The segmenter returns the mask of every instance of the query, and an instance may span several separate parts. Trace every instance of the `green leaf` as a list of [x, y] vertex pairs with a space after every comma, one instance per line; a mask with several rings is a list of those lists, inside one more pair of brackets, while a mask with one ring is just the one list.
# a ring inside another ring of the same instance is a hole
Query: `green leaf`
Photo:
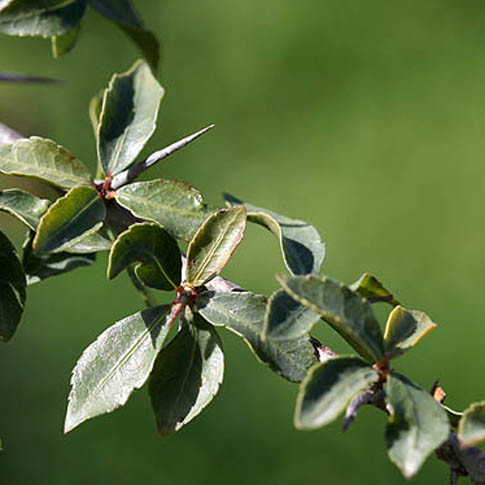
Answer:
[[69, 188], [80, 185], [92, 186], [92, 178], [86, 166], [63, 147], [50, 140], [37, 137], [33, 137], [26, 139], [21, 139], [10, 145], [0, 146], [0, 172], [9, 175], [13, 175], [31, 177], [45, 181], [62, 188]]
[[90, 102], [89, 107], [89, 116], [91, 123], [95, 136], [97, 135], [97, 131], [98, 129], [102, 106], [102, 93], [98, 95], [93, 96]]
[[80, 28], [80, 23], [71, 30], [65, 33], [60, 35], [56, 35], [51, 37], [51, 42], [52, 54], [55, 59], [71, 51], [75, 45], [79, 36]]
[[206, 292], [201, 294], [197, 302], [200, 314], [207, 320], [214, 325], [224, 326], [239, 336], [243, 338], [261, 362], [267, 364], [274, 372], [292, 382], [299, 382], [304, 379], [309, 368], [318, 361], [308, 335], [296, 339], [281, 341], [266, 341], [262, 340], [263, 322], [265, 313], [266, 301], [264, 297], [247, 292]]
[[180, 284], [182, 267], [181, 253], [175, 240], [158, 224], [146, 222], [132, 225], [117, 238], [112, 247], [109, 257], [107, 275], [108, 279], [112, 279], [133, 262], [139, 262], [135, 270], [137, 277], [147, 286], [158, 289], [169, 291], [175, 289]]
[[385, 328], [384, 338], [386, 349], [386, 353], [389, 357], [393, 358], [402, 354], [410, 348], [417, 344], [422, 338], [437, 327], [424, 312], [404, 309], [402, 306], [396, 306], [389, 315]]
[[159, 47], [157, 39], [150, 31], [146, 30], [142, 21], [135, 9], [131, 1], [127, 0], [90, 0], [90, 4], [103, 15], [116, 23], [138, 46], [154, 71], [157, 69], [159, 58]]
[[11, 339], [21, 319], [24, 309], [26, 297], [26, 280], [22, 265], [18, 257], [14, 247], [7, 237], [0, 230], [0, 336], [0, 340], [7, 341]]
[[122, 187], [116, 191], [115, 198], [118, 203], [130, 211], [134, 215], [142, 219], [154, 221], [162, 225], [172, 236], [188, 241], [193, 237], [197, 229], [212, 211], [203, 203], [202, 196], [196, 189], [184, 182], [161, 179], [151, 181], [132, 183]]
[[458, 437], [461, 443], [465, 446], [473, 446], [485, 441], [485, 401], [472, 403], [464, 412], [463, 416], [460, 420], [458, 428]]
[[317, 230], [312, 226], [303, 221], [288, 218], [271, 211], [248, 204], [228, 194], [223, 194], [225, 201], [230, 205], [244, 205], [247, 211], [248, 220], [259, 224], [267, 228], [277, 236], [280, 242], [281, 249], [285, 263], [289, 271], [295, 275], [312, 273], [319, 274], [325, 257], [325, 245], [321, 240], [320, 236]]
[[301, 385], [297, 401], [294, 418], [294, 424], [297, 429], [313, 429], [325, 426], [334, 420], [344, 411], [355, 396], [379, 380], [379, 373], [358, 357], [341, 357], [329, 358], [326, 362], [314, 365]]
[[50, 204], [49, 200], [37, 198], [29, 193], [19, 189], [8, 189], [6, 190], [0, 191], [0, 210], [9, 213], [14, 216], [29, 227], [34, 230], [36, 229], [42, 216], [47, 210]]
[[288, 294], [300, 303], [316, 312], [336, 331], [365, 359], [371, 362], [379, 362], [384, 355], [384, 343], [380, 327], [369, 303], [359, 295], [340, 283], [328, 277], [321, 279], [315, 275], [297, 276], [276, 275], [278, 280]]
[[188, 246], [185, 276], [187, 283], [195, 287], [201, 286], [221, 272], [243, 238], [246, 222], [246, 210], [241, 206], [219, 210], [208, 218], [199, 229]]
[[149, 393], [157, 424], [158, 431], [163, 435], [173, 434], [199, 414], [211, 401], [216, 394], [223, 379], [224, 365], [224, 356], [220, 339], [215, 329], [204, 321], [199, 315], [194, 315], [195, 325], [186, 324], [168, 346], [163, 349], [158, 356], [149, 380]]
[[363, 275], [355, 282], [348, 286], [350, 289], [360, 294], [363, 298], [367, 299], [370, 303], [381, 302], [387, 302], [393, 305], [398, 305], [399, 303], [391, 292], [385, 288], [377, 278], [367, 273], [363, 273]]
[[75, 244], [69, 243], [66, 247], [69, 253], [80, 254], [93, 253], [103, 251], [107, 251], [111, 250], [112, 242], [107, 235], [104, 226], [102, 228], [93, 233], [88, 232], [87, 235], [80, 237]]
[[0, 31], [9, 35], [50, 37], [54, 35], [59, 35], [67, 32], [71, 30], [79, 23], [85, 12], [86, 8], [86, 0], [45, 0], [35, 2], [31, 0], [11, 0], [6, 2], [2, 2], [4, 6], [0, 10]]
[[68, 272], [79, 267], [88, 266], [92, 265], [95, 261], [95, 254], [74, 254], [63, 252], [52, 254], [47, 254], [35, 255], [32, 251], [32, 244], [35, 234], [32, 230], [24, 243], [24, 252], [22, 261], [23, 267], [27, 277], [27, 284], [31, 285], [47, 278]]
[[124, 405], [133, 391], [143, 386], [151, 371], [157, 355], [163, 344], [169, 329], [170, 305], [163, 305], [134, 314], [116, 323], [104, 331], [84, 352], [74, 368], [71, 380], [71, 387], [64, 431], [67, 433], [86, 420], [114, 410]]
[[164, 91], [145, 62], [138, 61], [130, 70], [124, 73], [114, 75], [104, 93], [101, 114], [97, 134], [97, 148], [99, 160], [105, 174], [115, 175], [131, 165], [155, 130], [159, 107]]
[[33, 247], [36, 252], [58, 252], [73, 246], [98, 230], [103, 223], [106, 213], [105, 205], [96, 190], [86, 187], [75, 187], [64, 196], [55, 201], [41, 219], [36, 236], [33, 243]]
[[388, 376], [385, 386], [387, 405], [390, 415], [386, 430], [386, 437], [388, 452], [391, 461], [397, 465], [406, 478], [410, 478], [414, 476], [429, 455], [447, 439], [450, 431], [448, 419], [446, 413], [429, 393], [417, 386], [405, 377], [397, 373], [393, 373]]
[[265, 316], [264, 325], [263, 337], [272, 340], [284, 340], [298, 338], [309, 332], [315, 323], [320, 319], [320, 315], [317, 314], [312, 310], [302, 305], [297, 302], [283, 290], [277, 290], [269, 299]]

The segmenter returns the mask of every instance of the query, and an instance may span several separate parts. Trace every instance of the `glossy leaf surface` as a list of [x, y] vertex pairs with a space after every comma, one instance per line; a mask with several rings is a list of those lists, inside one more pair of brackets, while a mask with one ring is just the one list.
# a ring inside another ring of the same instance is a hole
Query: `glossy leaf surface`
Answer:
[[147, 64], [143, 62], [137, 62], [130, 70], [124, 73], [114, 75], [104, 93], [101, 114], [97, 134], [97, 143], [98, 157], [105, 174], [115, 175], [131, 165], [155, 130], [159, 106], [164, 93], [163, 89], [153, 75]]
[[162, 225], [172, 236], [189, 241], [194, 235], [197, 229], [212, 211], [203, 203], [202, 196], [198, 191], [187, 183], [162, 179], [157, 179], [149, 182], [135, 182], [122, 187], [116, 191], [116, 201], [139, 218], [156, 222]]
[[389, 315], [386, 326], [384, 337], [386, 348], [386, 354], [390, 357], [396, 357], [415, 345], [426, 335], [437, 327], [424, 312], [420, 311], [409, 310], [397, 305]]
[[277, 278], [283, 287], [294, 299], [317, 313], [335, 330], [365, 359], [371, 362], [377, 362], [381, 360], [384, 354], [384, 344], [380, 327], [369, 303], [359, 295], [340, 283], [328, 277], [321, 279], [315, 275], [301, 276], [294, 276], [278, 275]]
[[0, 192], [0, 210], [9, 213], [14, 216], [29, 227], [31, 229], [35, 230], [37, 227], [42, 216], [47, 210], [50, 204], [49, 200], [37, 198], [29, 193], [19, 189], [7, 189]]
[[320, 320], [320, 316], [312, 310], [302, 305], [295, 300], [283, 290], [277, 290], [269, 299], [265, 316], [264, 329], [264, 338], [275, 340], [279, 339], [284, 340], [298, 338], [304, 335], [310, 331], [314, 324]]
[[336, 419], [346, 408], [352, 399], [379, 379], [379, 373], [361, 359], [357, 357], [343, 357], [330, 358], [325, 362], [317, 365], [312, 368], [300, 388], [295, 411], [294, 422], [297, 429], [312, 429], [324, 426]]
[[41, 219], [33, 245], [34, 250], [38, 252], [59, 252], [79, 242], [85, 237], [99, 230], [106, 216], [106, 209], [103, 201], [99, 196], [96, 190], [86, 187], [77, 187], [70, 190], [65, 196], [58, 199], [51, 206]]
[[65, 33], [71, 30], [79, 23], [85, 12], [86, 6], [86, 0], [43, 0], [42, 2], [30, 0], [11, 0], [8, 2], [3, 2], [3, 6], [0, 10], [0, 31], [9, 35], [28, 36], [37, 36], [48, 37]]
[[107, 274], [108, 279], [114, 278], [131, 263], [137, 262], [141, 263], [136, 268], [136, 275], [145, 285], [157, 289], [169, 291], [174, 289], [180, 284], [182, 268], [181, 253], [175, 240], [159, 224], [146, 222], [132, 225], [115, 240], [110, 253]]
[[190, 325], [186, 322], [185, 326], [170, 343], [158, 356], [149, 380], [149, 393], [159, 432], [163, 435], [173, 434], [199, 414], [210, 402], [216, 394], [223, 379], [224, 367], [224, 356], [220, 339], [214, 327], [208, 324], [198, 315], [194, 315], [196, 325]]
[[465, 410], [462, 418], [460, 419], [458, 429], [458, 437], [464, 446], [473, 446], [485, 441], [485, 401], [473, 403]]
[[259, 224], [267, 228], [277, 236], [280, 242], [281, 249], [285, 263], [289, 271], [293, 274], [307, 274], [312, 273], [319, 274], [322, 266], [325, 255], [325, 245], [321, 240], [320, 236], [317, 230], [312, 226], [303, 221], [288, 218], [271, 211], [248, 204], [228, 194], [224, 194], [225, 201], [231, 205], [244, 205], [248, 214], [248, 220]]
[[405, 377], [397, 373], [393, 373], [388, 376], [385, 386], [386, 400], [390, 414], [386, 432], [386, 438], [389, 457], [400, 469], [406, 478], [410, 478], [415, 475], [428, 456], [448, 438], [449, 432], [449, 422], [445, 411], [429, 393], [417, 386]]
[[275, 372], [281, 376], [293, 382], [299, 382], [304, 379], [309, 368], [317, 362], [313, 347], [308, 336], [290, 340], [280, 341], [264, 341], [262, 337], [266, 301], [264, 297], [247, 292], [207, 292], [200, 295], [198, 302], [199, 311], [204, 318], [214, 325], [224, 326], [236, 334], [242, 337], [253, 351], [260, 361], [266, 364]]
[[13, 175], [31, 177], [45, 181], [62, 188], [69, 188], [81, 185], [92, 186], [92, 177], [86, 166], [63, 147], [48, 139], [37, 137], [20, 139], [13, 144], [0, 146], [0, 172], [9, 175]]
[[243, 206], [226, 209], [221, 209], [209, 217], [198, 230], [188, 247], [185, 280], [194, 287], [202, 286], [207, 281], [218, 275], [226, 264], [243, 238], [246, 222], [246, 212]]
[[116, 323], [104, 331], [84, 352], [74, 368], [71, 380], [71, 389], [64, 429], [66, 433], [88, 419], [111, 411], [125, 404], [132, 392], [142, 386], [148, 378], [158, 353], [162, 346], [169, 329], [168, 324], [170, 313], [170, 304], [152, 308], [132, 315]]
[[398, 305], [399, 303], [391, 292], [385, 288], [381, 282], [375, 277], [367, 273], [363, 273], [363, 275], [355, 282], [348, 286], [350, 289], [357, 292], [371, 303], [381, 302], [387, 302], [392, 305]]
[[22, 265], [12, 244], [4, 234], [0, 231], [0, 340], [7, 341], [11, 339], [15, 332], [23, 314], [26, 297], [26, 280]]

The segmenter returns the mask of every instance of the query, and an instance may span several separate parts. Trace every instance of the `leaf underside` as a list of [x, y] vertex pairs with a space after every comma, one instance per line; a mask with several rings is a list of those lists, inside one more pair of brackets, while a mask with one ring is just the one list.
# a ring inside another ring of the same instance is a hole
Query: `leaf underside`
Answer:
[[485, 441], [485, 401], [473, 403], [465, 410], [461, 419], [460, 420], [458, 428], [458, 437], [464, 446], [473, 446]]
[[37, 198], [29, 193], [19, 189], [7, 189], [0, 192], [0, 210], [11, 214], [30, 228], [34, 230], [36, 229], [42, 216], [47, 210], [50, 204], [49, 200]]

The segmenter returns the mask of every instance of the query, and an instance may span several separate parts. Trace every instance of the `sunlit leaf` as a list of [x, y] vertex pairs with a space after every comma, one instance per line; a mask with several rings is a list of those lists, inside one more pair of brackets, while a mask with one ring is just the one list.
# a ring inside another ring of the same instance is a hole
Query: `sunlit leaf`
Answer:
[[84, 352], [74, 368], [71, 380], [71, 389], [64, 429], [66, 433], [88, 419], [110, 412], [126, 403], [132, 392], [142, 386], [148, 378], [158, 353], [162, 346], [169, 329], [170, 305], [165, 305], [152, 308], [132, 315], [116, 323], [104, 331]]
[[33, 245], [34, 250], [38, 252], [59, 252], [73, 246], [87, 236], [96, 232], [102, 226], [106, 213], [104, 202], [99, 196], [96, 190], [86, 187], [74, 187], [65, 196], [58, 199], [51, 205], [46, 213], [42, 216]]
[[121, 233], [113, 245], [110, 253], [107, 274], [108, 279], [114, 278], [131, 263], [139, 262], [135, 270], [137, 276], [144, 285], [154, 288], [169, 291], [174, 289], [180, 284], [182, 267], [181, 254], [177, 244], [173, 238], [159, 224], [146, 222], [132, 225], [125, 232]]
[[216, 394], [223, 379], [224, 365], [224, 356], [220, 339], [214, 327], [208, 324], [198, 315], [194, 315], [195, 325], [186, 324], [182, 330], [158, 356], [149, 380], [149, 392], [159, 431], [162, 435], [172, 434], [177, 431], [200, 413], [210, 402]]
[[48, 139], [37, 137], [20, 139], [13, 144], [0, 146], [0, 172], [9, 175], [13, 175], [31, 177], [45, 181], [62, 188], [69, 188], [80, 185], [92, 186], [92, 177], [86, 166], [63, 147]]
[[104, 93], [101, 112], [97, 134], [97, 143], [98, 157], [105, 174], [115, 175], [131, 165], [155, 130], [159, 106], [164, 93], [163, 89], [153, 75], [147, 63], [139, 61], [127, 72], [114, 75]]
[[355, 396], [379, 380], [379, 373], [358, 357], [348, 357], [342, 356], [329, 359], [323, 363], [315, 365], [302, 383], [296, 405], [294, 420], [295, 426], [299, 429], [312, 429], [324, 426], [336, 419], [346, 408]]
[[340, 283], [328, 277], [321, 279], [315, 275], [297, 276], [278, 275], [277, 278], [283, 287], [295, 300], [311, 309], [318, 314], [335, 330], [365, 359], [371, 362], [377, 362], [381, 360], [384, 354], [384, 343], [380, 327], [369, 303], [359, 295]]
[[367, 273], [363, 273], [363, 275], [355, 282], [348, 286], [350, 289], [357, 292], [371, 303], [382, 302], [387, 302], [392, 305], [398, 305], [399, 303], [391, 292], [385, 288], [381, 282], [375, 277]]
[[393, 373], [388, 376], [385, 388], [387, 405], [390, 415], [386, 431], [386, 438], [389, 457], [400, 469], [406, 478], [411, 478], [416, 474], [428, 456], [448, 438], [450, 432], [448, 419], [446, 413], [439, 404], [429, 393], [417, 386], [405, 377], [397, 373]]
[[246, 222], [246, 210], [241, 206], [219, 210], [208, 218], [199, 229], [188, 246], [186, 272], [185, 278], [187, 282], [195, 287], [200, 286], [220, 273], [243, 238]]
[[476, 445], [484, 441], [485, 441], [485, 401], [472, 403], [464, 412], [462, 417], [459, 422], [458, 431], [458, 437], [464, 446], [469, 446]]
[[293, 274], [307, 274], [312, 273], [319, 274], [322, 266], [325, 255], [325, 245], [321, 240], [320, 236], [317, 230], [312, 226], [303, 221], [288, 218], [266, 209], [260, 208], [244, 202], [228, 194], [224, 194], [225, 201], [231, 205], [244, 205], [247, 211], [248, 220], [259, 224], [267, 228], [277, 236], [280, 242], [281, 249], [285, 263], [289, 271]]
[[29, 227], [34, 230], [36, 229], [42, 216], [47, 210], [50, 204], [49, 200], [37, 198], [29, 193], [19, 189], [7, 189], [0, 192], [0, 210], [9, 213], [14, 216]]

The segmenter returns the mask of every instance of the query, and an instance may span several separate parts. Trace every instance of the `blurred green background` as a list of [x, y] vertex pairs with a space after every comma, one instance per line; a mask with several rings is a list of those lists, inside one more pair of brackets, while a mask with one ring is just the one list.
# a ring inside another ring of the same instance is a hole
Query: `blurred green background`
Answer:
[[[147, 174], [187, 180], [199, 188], [210, 202], [221, 204], [220, 192], [227, 191], [250, 202], [315, 224], [328, 245], [324, 272], [348, 283], [369, 270], [389, 285], [408, 307], [425, 310], [440, 327], [396, 365], [427, 389], [438, 377], [448, 393], [447, 404], [458, 409], [485, 397], [481, 359], [485, 332], [483, 321], [483, 275], [485, 270], [483, 217], [485, 165], [485, 5], [479, 1], [306, 0], [144, 1], [136, 2], [149, 27], [163, 39], [163, 57], [160, 78], [167, 92], [161, 108], [159, 128], [145, 150], [146, 154], [214, 121], [216, 129]], [[224, 385], [214, 402], [193, 422], [172, 438], [158, 438], [145, 389], [135, 393], [125, 408], [88, 422], [65, 437], [62, 431], [70, 371], [82, 350], [109, 324], [140, 309], [143, 303], [124, 275], [109, 283], [105, 279], [106, 257], [94, 265], [29, 288], [27, 313], [14, 340], [0, 349], [0, 433], [5, 451], [0, 454], [0, 481], [4, 484], [213, 484], [385, 484], [406, 482], [387, 458], [384, 443], [385, 415], [372, 408], [362, 410], [360, 418], [345, 435], [339, 422], [315, 433], [292, 430], [292, 414], [297, 387], [278, 378], [257, 362], [243, 342], [224, 331], [227, 366]], [[95, 147], [87, 112], [90, 97], [105, 87], [112, 73], [127, 70], [139, 53], [114, 25], [89, 11], [76, 50], [59, 60], [51, 60], [48, 40], [0, 37], [0, 69], [63, 78], [67, 83], [53, 86], [0, 85], [0, 119], [23, 133], [51, 137], [95, 168]], [[273, 274], [283, 269], [275, 239], [260, 228], [252, 227], [224, 274], [255, 292], [268, 294], [277, 287]], [[442, 484], [449, 478], [445, 466], [432, 457], [413, 483]], [[2, 226], [18, 242], [24, 229], [9, 217], [1, 217]], [[349, 349], [324, 327], [317, 335], [341, 353]]]

